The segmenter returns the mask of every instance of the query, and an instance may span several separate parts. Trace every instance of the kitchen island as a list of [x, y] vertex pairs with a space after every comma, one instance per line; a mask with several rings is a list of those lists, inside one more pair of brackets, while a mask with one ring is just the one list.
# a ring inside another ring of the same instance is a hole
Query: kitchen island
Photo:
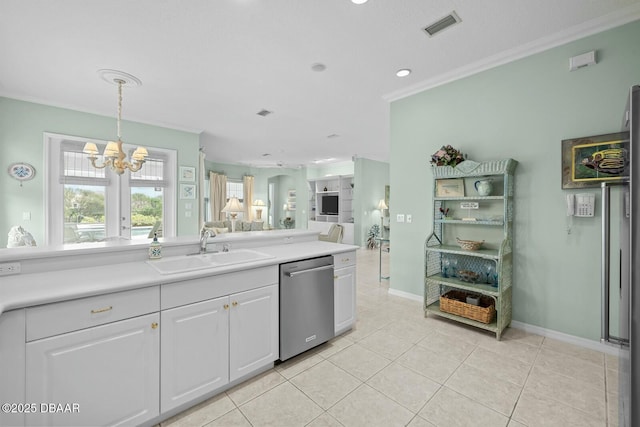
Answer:
[[[101, 424], [152, 425], [270, 368], [278, 358], [278, 267], [282, 263], [332, 254], [336, 260], [335, 287], [336, 331], [348, 331], [355, 321], [355, 246], [317, 241], [317, 233], [293, 230], [277, 232], [222, 235], [208, 240], [208, 253], [230, 248], [230, 252], [257, 251], [264, 256], [254, 260], [161, 274], [147, 258], [147, 245], [105, 243], [81, 250], [34, 251], [1, 255], [0, 262], [20, 262], [21, 273], [3, 277], [0, 286], [0, 400], [18, 405], [27, 402], [34, 407], [19, 407], [0, 415], [0, 425], [63, 425]], [[164, 261], [198, 252], [199, 244], [193, 239], [182, 238], [163, 242]], [[40, 403], [71, 404], [70, 409], [79, 408], [78, 413], [41, 410]]]

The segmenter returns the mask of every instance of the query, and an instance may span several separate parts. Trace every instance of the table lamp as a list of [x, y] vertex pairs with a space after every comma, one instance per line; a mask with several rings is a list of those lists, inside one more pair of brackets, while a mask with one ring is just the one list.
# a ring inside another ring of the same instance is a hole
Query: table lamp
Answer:
[[265, 202], [259, 199], [257, 199], [253, 202], [253, 206], [256, 207], [256, 219], [260, 220], [261, 219], [262, 211], [262, 207], [266, 206]]
[[380, 237], [384, 237], [384, 210], [389, 208], [386, 204], [384, 199], [381, 199], [377, 207], [380, 211], [381, 218], [381, 222]]
[[233, 196], [229, 200], [222, 210], [221, 212], [227, 213], [230, 215], [232, 226], [232, 232], [235, 232], [235, 224], [237, 213], [242, 212], [244, 210], [242, 205], [239, 201], [237, 197]]

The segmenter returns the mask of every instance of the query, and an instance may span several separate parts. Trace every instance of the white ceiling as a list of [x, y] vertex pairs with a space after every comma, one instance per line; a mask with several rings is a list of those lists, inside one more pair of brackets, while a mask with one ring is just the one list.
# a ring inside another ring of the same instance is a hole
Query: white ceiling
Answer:
[[[389, 101], [540, 50], [640, 18], [640, 0], [370, 0], [361, 6], [345, 0], [0, 0], [0, 95], [115, 117], [117, 88], [102, 81], [96, 71], [105, 68], [126, 71], [142, 80], [142, 87], [124, 89], [123, 119], [201, 133], [208, 160], [264, 166], [282, 165], [293, 167], [321, 159], [350, 160], [353, 155], [387, 162], [389, 157]], [[455, 10], [463, 21], [430, 39], [421, 29]], [[414, 70], [410, 77], [396, 78], [395, 71], [404, 67]], [[325, 63], [326, 72], [311, 71], [313, 63]], [[255, 114], [263, 108], [274, 112], [265, 118]], [[128, 141], [124, 123], [123, 140]]]

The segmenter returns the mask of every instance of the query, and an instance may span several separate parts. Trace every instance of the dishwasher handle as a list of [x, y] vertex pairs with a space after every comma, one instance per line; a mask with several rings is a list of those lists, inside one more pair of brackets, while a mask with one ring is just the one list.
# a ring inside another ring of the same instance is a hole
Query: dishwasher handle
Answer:
[[290, 272], [285, 272], [284, 274], [289, 277], [294, 277], [298, 275], [304, 274], [312, 272], [320, 271], [329, 269], [333, 269], [335, 267], [332, 265], [324, 265], [326, 266], [322, 266], [309, 269]]

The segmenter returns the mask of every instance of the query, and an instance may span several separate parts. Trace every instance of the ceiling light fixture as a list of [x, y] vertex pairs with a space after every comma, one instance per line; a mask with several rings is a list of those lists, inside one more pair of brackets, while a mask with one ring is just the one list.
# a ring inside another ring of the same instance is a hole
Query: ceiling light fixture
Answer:
[[148, 153], [145, 147], [137, 147], [131, 156], [132, 162], [125, 161], [126, 157], [122, 147], [121, 133], [122, 97], [122, 89], [123, 85], [133, 85], [138, 86], [142, 83], [138, 79], [128, 74], [111, 70], [100, 70], [99, 73], [103, 79], [112, 78], [111, 83], [118, 84], [117, 141], [109, 141], [106, 146], [103, 153], [104, 161], [102, 165], [96, 164], [97, 156], [99, 152], [96, 144], [88, 141], [83, 148], [83, 152], [89, 155], [88, 157], [93, 167], [98, 169], [102, 169], [108, 166], [118, 175], [122, 175], [127, 168], [132, 172], [139, 171], [144, 163]]
[[397, 71], [396, 74], [397, 77], [405, 77], [411, 74], [412, 71], [409, 69], [401, 69]]
[[359, 5], [366, 3], [369, 0], [351, 0], [352, 2], [353, 3]]
[[274, 112], [264, 109], [263, 109], [258, 112], [255, 114], [262, 116], [262, 117], [266, 117], [266, 116], [271, 114]]

